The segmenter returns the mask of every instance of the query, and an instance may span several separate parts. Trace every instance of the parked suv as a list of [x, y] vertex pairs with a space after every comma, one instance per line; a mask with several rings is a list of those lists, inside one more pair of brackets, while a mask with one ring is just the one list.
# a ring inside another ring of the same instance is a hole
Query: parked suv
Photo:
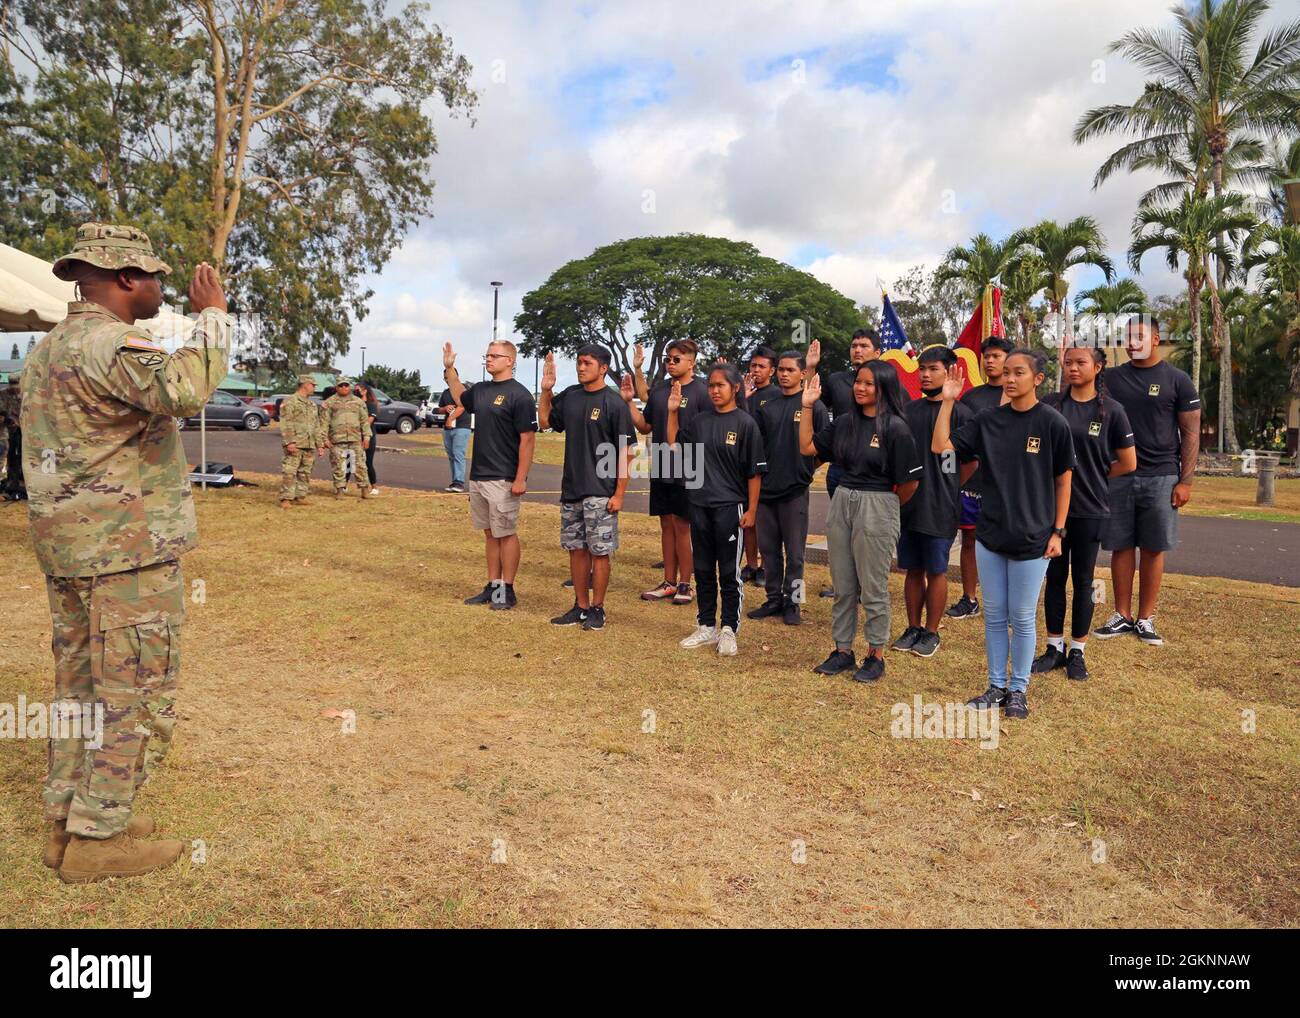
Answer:
[[[246, 402], [228, 393], [218, 390], [213, 393], [205, 407], [206, 424], [210, 426], [224, 426], [251, 431], [255, 431], [271, 422], [268, 413], [260, 407]], [[178, 419], [178, 425], [183, 428], [187, 426], [198, 426], [201, 416], [196, 414], [190, 417]]]
[[371, 389], [379, 403], [379, 408], [374, 425], [375, 430], [381, 434], [394, 430], [403, 435], [410, 434], [419, 427], [421, 420], [418, 407], [411, 403], [392, 399], [381, 390], [372, 386]]

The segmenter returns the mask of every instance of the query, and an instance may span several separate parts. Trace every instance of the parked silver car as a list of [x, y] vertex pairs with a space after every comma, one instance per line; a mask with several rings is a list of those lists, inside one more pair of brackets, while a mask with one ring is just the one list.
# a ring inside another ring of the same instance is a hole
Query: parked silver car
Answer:
[[[242, 430], [255, 431], [270, 423], [270, 418], [266, 411], [256, 405], [247, 403], [228, 393], [218, 390], [213, 393], [204, 410], [207, 426], [232, 427]], [[198, 426], [200, 418], [197, 414], [190, 417], [178, 419], [178, 427]]]

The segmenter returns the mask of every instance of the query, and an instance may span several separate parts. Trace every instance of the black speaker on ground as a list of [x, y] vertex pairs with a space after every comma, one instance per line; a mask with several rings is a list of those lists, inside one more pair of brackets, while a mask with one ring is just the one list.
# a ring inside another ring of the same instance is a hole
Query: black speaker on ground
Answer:
[[234, 475], [234, 469], [232, 464], [226, 463], [219, 463], [210, 461], [205, 464], [196, 464], [192, 469], [192, 473], [205, 473], [211, 475]]

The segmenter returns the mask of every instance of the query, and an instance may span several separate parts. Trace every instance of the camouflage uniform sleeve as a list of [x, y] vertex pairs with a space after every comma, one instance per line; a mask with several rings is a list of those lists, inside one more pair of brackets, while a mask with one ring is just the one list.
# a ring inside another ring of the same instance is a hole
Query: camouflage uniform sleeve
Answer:
[[89, 380], [107, 396], [150, 413], [179, 417], [197, 414], [226, 375], [228, 368], [227, 352], [231, 327], [229, 316], [214, 309], [207, 309], [200, 315], [190, 339], [174, 353], [168, 354], [148, 331], [137, 326], [121, 326], [111, 345], [105, 343], [86, 364]]

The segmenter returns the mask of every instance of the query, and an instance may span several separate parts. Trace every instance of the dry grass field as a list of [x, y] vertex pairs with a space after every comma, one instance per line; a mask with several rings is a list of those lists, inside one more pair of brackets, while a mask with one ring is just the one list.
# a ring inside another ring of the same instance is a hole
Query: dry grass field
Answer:
[[[1003, 721], [996, 750], [965, 740], [891, 738], [894, 703], [959, 701], [983, 689], [981, 622], [950, 624], [935, 658], [890, 654], [885, 680], [871, 688], [808, 671], [829, 649], [829, 601], [811, 603], [804, 627], [746, 622], [735, 660], [676, 647], [693, 625], [693, 609], [640, 602], [659, 548], [653, 520], [626, 516], [604, 633], [552, 629], [546, 620], [569, 606], [556, 507], [525, 504], [519, 609], [503, 614], [460, 604], [482, 585], [481, 546], [461, 497], [390, 490], [374, 502], [316, 496], [309, 506], [281, 513], [267, 476], [260, 487], [198, 494], [202, 547], [184, 560], [187, 580], [204, 580], [207, 603], [189, 605], [176, 742], [165, 767], [137, 801], [166, 834], [200, 841], [207, 858], [140, 879], [67, 887], [41, 866], [40, 790], [46, 747], [24, 739], [0, 744], [0, 923], [9, 926], [1223, 926], [1300, 924], [1300, 689], [1300, 591], [1170, 576], [1160, 618], [1167, 645], [1156, 650], [1126, 639], [1093, 646], [1090, 683], [1035, 677], [1027, 722]], [[50, 698], [49, 618], [21, 507], [0, 506], [0, 703]], [[903, 623], [899, 578], [893, 580], [895, 632]], [[827, 582], [825, 569], [809, 567], [813, 590]], [[333, 715], [353, 711], [355, 733]]]

